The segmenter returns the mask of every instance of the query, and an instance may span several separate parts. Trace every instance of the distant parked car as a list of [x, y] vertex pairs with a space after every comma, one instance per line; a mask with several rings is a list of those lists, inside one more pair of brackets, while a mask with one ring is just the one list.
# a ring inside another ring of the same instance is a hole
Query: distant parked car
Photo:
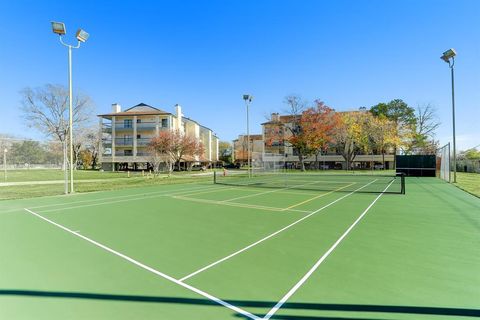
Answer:
[[240, 168], [240, 164], [231, 163], [223, 166], [223, 167], [227, 169], [238, 169]]
[[375, 166], [374, 164], [374, 169], [383, 169], [384, 168], [383, 164], [376, 164]]
[[206, 167], [202, 165], [193, 165], [191, 169], [193, 171], [206, 171]]

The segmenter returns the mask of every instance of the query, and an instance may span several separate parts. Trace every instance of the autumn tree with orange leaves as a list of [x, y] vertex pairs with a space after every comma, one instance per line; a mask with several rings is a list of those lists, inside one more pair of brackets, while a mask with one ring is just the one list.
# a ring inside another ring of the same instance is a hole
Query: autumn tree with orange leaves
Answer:
[[329, 107], [323, 102], [319, 100], [315, 101], [316, 106], [308, 109], [303, 112], [300, 121], [300, 125], [303, 132], [303, 137], [310, 150], [315, 154], [315, 159], [316, 169], [320, 168], [319, 167], [318, 155], [322, 150], [326, 150], [334, 141], [335, 135], [335, 131], [340, 122], [339, 116], [333, 109]]
[[275, 128], [270, 130], [270, 140], [275, 141], [283, 141], [289, 144], [297, 152], [302, 171], [305, 171], [304, 159], [315, 154], [317, 158], [316, 164], [318, 169], [318, 153], [328, 145], [333, 142], [335, 129], [340, 119], [333, 109], [327, 106], [320, 100], [315, 100], [315, 107], [305, 108], [306, 104], [299, 96], [288, 96], [285, 100], [286, 104], [290, 107], [290, 115], [286, 123], [278, 123]]
[[152, 161], [154, 165], [154, 170], [158, 171], [159, 164], [164, 161], [169, 169], [169, 173], [173, 172], [173, 167], [176, 163], [178, 170], [180, 170], [180, 162], [188, 158], [192, 158], [196, 156], [200, 156], [204, 154], [204, 148], [202, 143], [194, 137], [185, 134], [178, 130], [167, 131], [161, 131], [157, 136], [153, 138], [149, 144], [149, 150], [152, 155]]

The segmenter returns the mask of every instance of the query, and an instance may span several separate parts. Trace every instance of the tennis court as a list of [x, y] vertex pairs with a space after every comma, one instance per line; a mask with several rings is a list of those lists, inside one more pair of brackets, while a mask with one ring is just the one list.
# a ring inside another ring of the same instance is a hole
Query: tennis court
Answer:
[[406, 178], [404, 195], [399, 177], [310, 175], [289, 176], [285, 180], [251, 179], [240, 176], [217, 177], [217, 183], [193, 183], [54, 197], [0, 202], [0, 319], [335, 319], [470, 319], [480, 316], [480, 200], [436, 178]]

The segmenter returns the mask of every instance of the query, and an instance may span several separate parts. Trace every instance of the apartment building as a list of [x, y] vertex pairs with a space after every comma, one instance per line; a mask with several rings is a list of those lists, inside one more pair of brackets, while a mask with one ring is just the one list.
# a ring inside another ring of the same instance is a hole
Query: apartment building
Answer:
[[148, 150], [148, 146], [152, 138], [159, 134], [163, 130], [179, 130], [185, 134], [190, 135], [198, 139], [203, 143], [205, 151], [203, 155], [182, 163], [183, 167], [192, 164], [199, 164], [210, 166], [218, 161], [218, 146], [219, 140], [212, 130], [189, 118], [183, 117], [181, 105], [175, 105], [175, 113], [170, 113], [143, 103], [141, 103], [123, 111], [120, 105], [115, 103], [112, 107], [112, 112], [98, 115], [99, 119], [101, 140], [100, 160], [103, 170], [152, 169], [152, 157]]
[[[248, 152], [247, 135], [239, 135], [237, 139], [233, 140], [234, 157], [233, 158], [235, 163], [242, 165], [246, 165], [248, 161]], [[250, 158], [253, 161], [262, 161], [263, 147], [264, 143], [262, 134], [249, 134], [250, 140]]]
[[[279, 159], [279, 156], [283, 156], [283, 161], [290, 167], [298, 167], [299, 163], [298, 154], [296, 150], [285, 141], [291, 136], [291, 129], [295, 121], [294, 116], [290, 115], [281, 115], [277, 113], [272, 113], [270, 120], [262, 124], [263, 160], [268, 162], [268, 159]], [[324, 169], [346, 169], [346, 162], [342, 155], [333, 147], [320, 154], [308, 157], [304, 161], [307, 167], [314, 165], [317, 160]], [[353, 168], [370, 168], [372, 165], [379, 169], [383, 164], [383, 159], [382, 155], [377, 153], [373, 154], [363, 154], [359, 152], [352, 161]], [[385, 169], [393, 168], [394, 158], [393, 152], [384, 155], [385, 161]]]

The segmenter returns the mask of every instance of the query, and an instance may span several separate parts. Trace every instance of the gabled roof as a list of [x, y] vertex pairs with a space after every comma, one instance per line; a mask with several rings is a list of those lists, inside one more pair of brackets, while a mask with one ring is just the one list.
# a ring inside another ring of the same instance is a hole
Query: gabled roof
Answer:
[[153, 107], [144, 103], [140, 103], [132, 107], [125, 110], [125, 111], [114, 113], [103, 114], [97, 115], [101, 117], [122, 116], [146, 115], [167, 115], [172, 113], [164, 111], [163, 110]]

